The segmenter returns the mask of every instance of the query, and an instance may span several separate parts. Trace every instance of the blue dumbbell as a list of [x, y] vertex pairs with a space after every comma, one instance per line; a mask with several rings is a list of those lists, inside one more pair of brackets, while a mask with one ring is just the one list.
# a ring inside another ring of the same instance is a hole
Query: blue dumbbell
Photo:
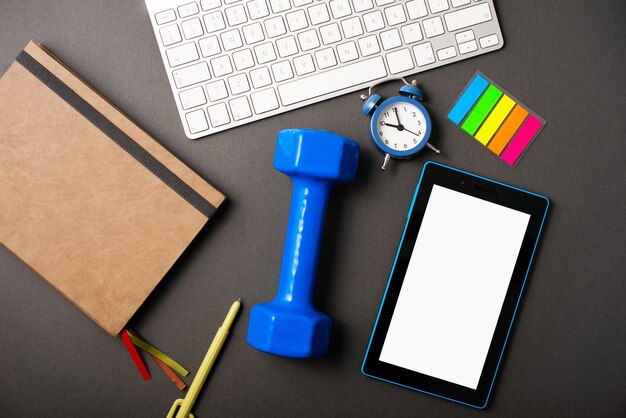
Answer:
[[313, 288], [329, 192], [335, 183], [345, 183], [353, 180], [357, 169], [359, 145], [355, 142], [333, 133], [323, 131], [291, 129], [279, 132], [274, 161], [274, 168], [292, 177], [293, 193], [277, 295], [273, 301], [254, 306], [251, 311], [247, 339], [249, 344], [259, 350], [281, 356], [302, 358], [322, 356], [327, 352], [332, 321], [328, 316], [314, 309], [312, 302]]

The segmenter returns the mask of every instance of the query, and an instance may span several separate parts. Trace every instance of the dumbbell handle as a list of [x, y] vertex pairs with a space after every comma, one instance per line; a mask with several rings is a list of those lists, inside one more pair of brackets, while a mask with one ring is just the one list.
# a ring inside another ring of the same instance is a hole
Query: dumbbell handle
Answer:
[[324, 224], [325, 215], [329, 194], [334, 183], [309, 178], [293, 177], [293, 192], [290, 212], [277, 294], [275, 300], [303, 306], [312, 306], [313, 289]]

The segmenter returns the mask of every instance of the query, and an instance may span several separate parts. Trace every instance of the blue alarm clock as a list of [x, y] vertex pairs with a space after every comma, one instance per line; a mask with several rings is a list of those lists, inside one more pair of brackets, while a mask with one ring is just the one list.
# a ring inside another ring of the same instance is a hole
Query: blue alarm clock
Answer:
[[423, 90], [418, 87], [415, 80], [409, 83], [403, 78], [399, 78], [405, 83], [398, 91], [399, 95], [386, 99], [378, 94], [372, 94], [372, 90], [376, 85], [370, 87], [368, 95], [362, 95], [363, 107], [363, 114], [371, 117], [370, 128], [371, 138], [374, 144], [385, 156], [381, 169], [385, 171], [390, 158], [405, 159], [413, 157], [426, 146], [438, 154], [441, 152], [428, 142], [431, 133], [432, 125], [429, 114], [425, 107], [420, 103], [423, 99]]

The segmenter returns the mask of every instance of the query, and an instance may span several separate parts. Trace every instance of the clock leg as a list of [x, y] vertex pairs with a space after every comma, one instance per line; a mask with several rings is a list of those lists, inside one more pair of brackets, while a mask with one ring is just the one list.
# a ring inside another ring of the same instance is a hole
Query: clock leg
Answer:
[[391, 155], [389, 154], [385, 154], [385, 156], [383, 164], [381, 168], [381, 170], [385, 170], [389, 161], [390, 161]]
[[426, 146], [436, 153], [439, 154], [441, 153], [441, 151], [429, 143], [426, 143]]

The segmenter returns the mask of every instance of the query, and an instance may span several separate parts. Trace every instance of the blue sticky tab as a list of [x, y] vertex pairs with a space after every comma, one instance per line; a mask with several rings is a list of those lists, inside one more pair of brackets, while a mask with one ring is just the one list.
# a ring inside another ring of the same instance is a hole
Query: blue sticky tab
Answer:
[[476, 75], [448, 114], [448, 118], [457, 125], [461, 122], [489, 84], [490, 83], [477, 73]]

